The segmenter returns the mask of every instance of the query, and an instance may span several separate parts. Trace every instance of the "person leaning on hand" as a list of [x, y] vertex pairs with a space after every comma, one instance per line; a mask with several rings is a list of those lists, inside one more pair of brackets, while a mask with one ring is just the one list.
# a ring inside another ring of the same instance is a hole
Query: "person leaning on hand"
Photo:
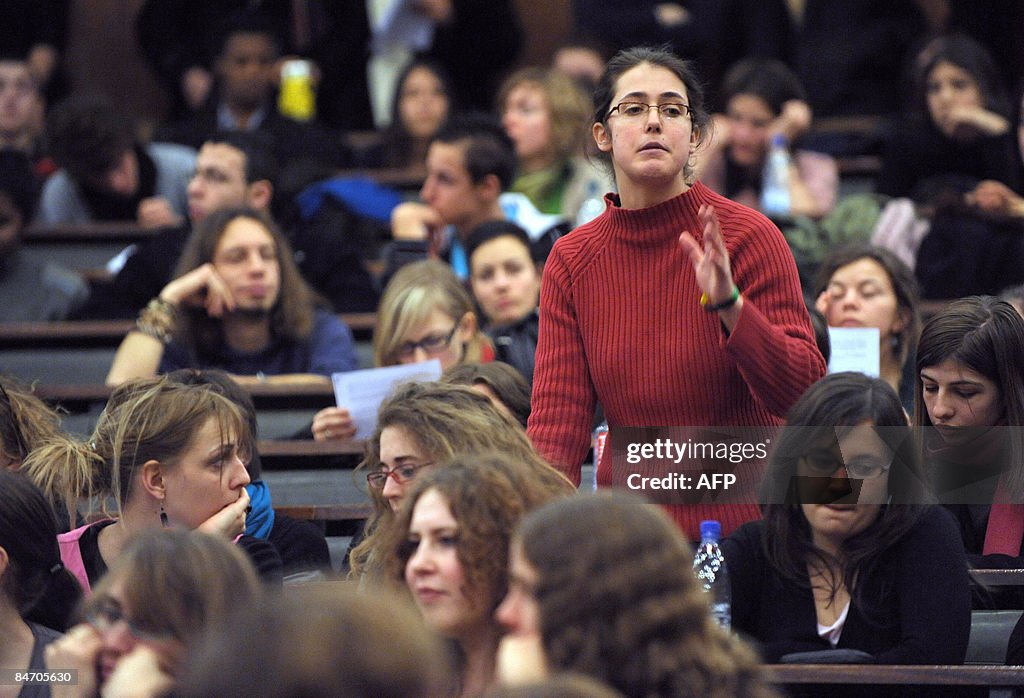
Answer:
[[136, 325], [120, 345], [106, 382], [114, 386], [132, 378], [152, 376], [180, 368], [221, 368], [243, 382], [278, 380], [313, 382], [327, 381], [332, 373], [353, 370], [358, 364], [350, 329], [334, 315], [316, 307], [314, 294], [299, 274], [285, 239], [267, 217], [251, 209], [242, 208], [214, 212], [193, 233], [179, 263], [178, 274], [140, 313]]

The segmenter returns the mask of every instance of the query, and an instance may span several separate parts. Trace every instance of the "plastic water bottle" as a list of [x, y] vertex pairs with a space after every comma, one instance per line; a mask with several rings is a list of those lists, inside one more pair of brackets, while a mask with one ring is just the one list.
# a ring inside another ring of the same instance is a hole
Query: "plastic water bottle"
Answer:
[[781, 134], [777, 134], [772, 137], [763, 172], [760, 206], [763, 213], [769, 216], [788, 216], [791, 209], [791, 201], [789, 187], [789, 176], [791, 161], [785, 136]]
[[586, 197], [579, 209], [576, 217], [575, 226], [578, 227], [587, 223], [594, 219], [603, 213], [605, 209], [605, 203], [600, 194], [599, 185], [595, 180], [588, 183]]
[[604, 421], [596, 427], [593, 433], [592, 447], [593, 447], [594, 465], [595, 471], [594, 488], [596, 491], [596, 470], [599, 464], [606, 445], [609, 431], [608, 421]]
[[731, 589], [725, 560], [719, 545], [721, 534], [721, 526], [719, 521], [702, 521], [700, 525], [701, 540], [694, 557], [693, 568], [699, 582], [705, 591], [711, 594], [710, 603], [712, 615], [721, 627], [728, 630], [731, 626]]

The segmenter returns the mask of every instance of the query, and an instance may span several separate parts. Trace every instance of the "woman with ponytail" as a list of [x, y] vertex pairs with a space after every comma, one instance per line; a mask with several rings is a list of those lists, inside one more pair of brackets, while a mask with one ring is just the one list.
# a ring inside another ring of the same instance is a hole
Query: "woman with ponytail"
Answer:
[[[0, 470], [0, 635], [4, 638], [0, 645], [0, 666], [16, 672], [45, 671], [43, 649], [58, 638], [67, 627], [70, 614], [81, 594], [78, 584], [62, 564], [56, 540], [55, 523], [51, 509], [42, 493], [18, 473]], [[18, 696], [49, 696], [49, 688], [45, 686], [30, 686], [23, 689]]]
[[[146, 529], [177, 526], [219, 534], [235, 540], [244, 530], [249, 499], [244, 487], [251, 481], [244, 465], [249, 456], [248, 424], [236, 405], [210, 386], [186, 386], [161, 378], [130, 381], [114, 391], [87, 443], [64, 437], [34, 450], [23, 463], [22, 470], [53, 499], [64, 505], [73, 518], [78, 511], [90, 522], [59, 536], [63, 563], [75, 574], [87, 595], [132, 536]], [[279, 577], [281, 562], [271, 544], [243, 537], [239, 539], [265, 576]], [[116, 512], [108, 511], [107, 500], [116, 503]], [[100, 502], [100, 512], [91, 511]]]

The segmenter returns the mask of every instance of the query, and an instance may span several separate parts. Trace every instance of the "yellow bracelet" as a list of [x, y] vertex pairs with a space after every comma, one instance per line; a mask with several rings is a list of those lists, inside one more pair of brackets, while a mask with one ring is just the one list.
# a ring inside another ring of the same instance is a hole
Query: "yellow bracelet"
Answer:
[[734, 284], [732, 292], [729, 298], [719, 303], [711, 303], [709, 298], [706, 293], [702, 293], [699, 301], [702, 309], [708, 312], [717, 312], [732, 307], [738, 301], [740, 294], [738, 287]]

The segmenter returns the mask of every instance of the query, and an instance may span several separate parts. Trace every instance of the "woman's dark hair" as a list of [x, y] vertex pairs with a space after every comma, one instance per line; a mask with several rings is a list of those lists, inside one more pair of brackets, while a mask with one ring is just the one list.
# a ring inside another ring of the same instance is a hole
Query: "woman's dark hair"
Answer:
[[887, 273], [897, 301], [897, 309], [904, 321], [904, 328], [896, 337], [898, 344], [894, 352], [901, 366], [907, 362], [921, 329], [920, 304], [920, 292], [918, 283], [913, 271], [893, 253], [887, 249], [869, 244], [861, 243], [843, 247], [827, 257], [822, 263], [815, 282], [813, 294], [815, 298], [828, 288], [833, 275], [841, 268], [863, 259], [868, 259], [877, 263]]
[[831, 349], [831, 343], [826, 319], [823, 314], [814, 307], [807, 305], [807, 308], [815, 338], [815, 342], [827, 365], [830, 361]]
[[927, 84], [930, 74], [939, 63], [947, 62], [967, 72], [977, 83], [985, 108], [1009, 119], [1011, 111], [1006, 91], [992, 56], [984, 46], [972, 38], [962, 34], [949, 34], [932, 39], [918, 53], [913, 64], [915, 95], [918, 107], [922, 114], [928, 115], [927, 98]]
[[752, 58], [737, 62], [724, 76], [722, 90], [722, 103], [727, 105], [732, 98], [738, 95], [750, 95], [763, 99], [776, 117], [780, 114], [785, 103], [792, 100], [807, 101], [807, 95], [796, 74], [782, 62], [774, 59]]
[[525, 517], [516, 536], [527, 561], [538, 573], [534, 592], [540, 611], [540, 629], [544, 650], [551, 672], [572, 671], [595, 677], [628, 696], [756, 696], [775, 695], [761, 680], [756, 655], [736, 639], [721, 631], [710, 617], [707, 600], [692, 571], [693, 552], [678, 529], [661, 510], [628, 493], [613, 491], [576, 496], [546, 505]]
[[[930, 500], [917, 444], [898, 396], [887, 382], [858, 373], [844, 372], [829, 375], [812, 385], [789, 412], [785, 425], [775, 442], [762, 487], [766, 530], [765, 553], [771, 565], [786, 579], [807, 588], [807, 561], [815, 557], [826, 563], [839, 563], [842, 570], [842, 582], [859, 603], [863, 603], [857, 582], [871, 577], [879, 560], [887, 549], [898, 543], [917, 521]], [[888, 474], [889, 503], [882, 507], [879, 517], [863, 531], [846, 539], [842, 545], [842, 559], [835, 561], [813, 544], [811, 528], [801, 508], [802, 500], [797, 464], [810, 450], [828, 442], [833, 448], [853, 427], [869, 424], [894, 455]]]
[[446, 383], [465, 386], [483, 385], [491, 389], [503, 405], [510, 411], [512, 415], [525, 429], [531, 410], [531, 387], [521, 373], [509, 364], [499, 361], [483, 363], [466, 363], [457, 365], [445, 371], [441, 380]]
[[[608, 61], [603, 75], [594, 93], [594, 122], [607, 125], [607, 120], [615, 95], [618, 80], [624, 73], [637, 66], [645, 63], [667, 69], [679, 78], [685, 87], [690, 110], [690, 116], [693, 130], [697, 136], [696, 148], [703, 140], [711, 123], [709, 114], [706, 110], [704, 89], [697, 75], [693, 64], [676, 56], [667, 44], [659, 47], [642, 46], [621, 50]], [[684, 175], [688, 181], [693, 177], [694, 169], [689, 161], [684, 168]], [[610, 160], [610, 154], [601, 152], [600, 156], [607, 164]]]
[[[315, 305], [319, 300], [302, 276], [295, 262], [291, 248], [285, 236], [267, 216], [251, 208], [243, 207], [216, 211], [207, 216], [191, 235], [179, 259], [175, 274], [176, 278], [212, 261], [219, 243], [229, 225], [239, 219], [249, 219], [263, 226], [273, 240], [280, 272], [279, 298], [270, 312], [271, 330], [275, 337], [293, 341], [304, 341], [313, 331]], [[175, 336], [183, 345], [201, 352], [213, 352], [220, 346], [222, 324], [218, 319], [209, 317], [203, 309], [186, 309], [181, 312]]]
[[500, 221], [489, 221], [476, 226], [468, 235], [464, 245], [466, 257], [471, 263], [474, 252], [482, 245], [495, 239], [503, 237], [512, 237], [521, 243], [527, 250], [532, 260], [537, 261], [531, 241], [525, 230], [511, 221], [502, 220]]
[[384, 134], [383, 143], [383, 164], [388, 167], [418, 166], [422, 164], [422, 153], [401, 120], [400, 105], [402, 93], [407, 79], [415, 70], [423, 69], [432, 73], [440, 83], [448, 103], [448, 115], [456, 112], [455, 94], [451, 80], [446, 71], [436, 62], [421, 57], [411, 61], [401, 72], [396, 81], [392, 104], [391, 122]]
[[920, 371], [948, 360], [953, 360], [994, 382], [999, 390], [1005, 424], [1014, 428], [1008, 429], [1009, 452], [1016, 461], [1009, 471], [1009, 488], [1014, 497], [1024, 495], [1024, 438], [1019, 427], [1024, 426], [1024, 375], [1021, 371], [1021, 358], [1024, 354], [1024, 320], [1012, 305], [991, 296], [973, 296], [953, 301], [925, 323], [917, 349], [915, 403], [915, 422], [916, 426], [931, 427], [932, 422], [924, 403]]
[[57, 539], [56, 521], [53, 511], [42, 492], [21, 475], [15, 472], [0, 469], [0, 547], [7, 552], [8, 568], [0, 578], [0, 593], [6, 596], [24, 618], [63, 632], [67, 629], [71, 616], [81, 595], [81, 589], [73, 576], [62, 564]]

